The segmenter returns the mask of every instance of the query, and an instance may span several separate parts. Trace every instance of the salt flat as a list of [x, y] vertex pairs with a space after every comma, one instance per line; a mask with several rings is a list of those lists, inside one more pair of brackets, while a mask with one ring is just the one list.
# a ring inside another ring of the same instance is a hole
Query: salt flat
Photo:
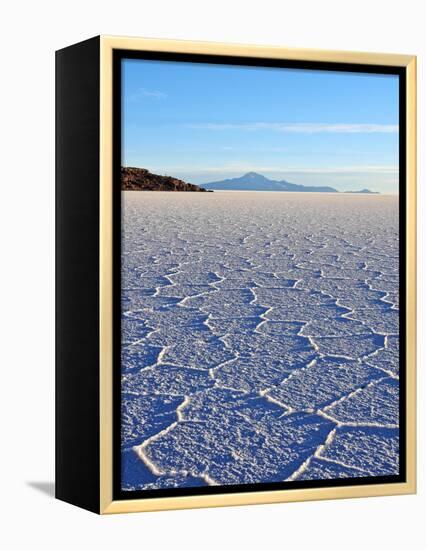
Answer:
[[251, 192], [178, 193], [129, 191], [123, 193], [122, 297], [122, 487], [126, 490], [388, 475], [398, 473], [399, 332], [398, 289], [398, 197], [334, 194]]

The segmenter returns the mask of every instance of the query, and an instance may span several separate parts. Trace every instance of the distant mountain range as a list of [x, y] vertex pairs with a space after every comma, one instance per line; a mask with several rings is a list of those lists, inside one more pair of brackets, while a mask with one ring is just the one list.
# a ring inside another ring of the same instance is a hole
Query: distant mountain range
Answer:
[[345, 193], [349, 193], [349, 194], [353, 193], [358, 194], [381, 194], [378, 192], [369, 190], [369, 189], [364, 188], [364, 189], [357, 191], [345, 191]]
[[183, 191], [188, 192], [207, 192], [208, 190], [193, 184], [188, 183], [173, 177], [160, 175], [151, 173], [147, 169], [132, 167], [121, 167], [121, 189], [124, 191], [166, 191], [179, 192]]
[[[309, 186], [291, 183], [284, 180], [273, 180], [255, 172], [249, 172], [239, 177], [197, 185], [189, 183], [173, 177], [155, 174], [143, 168], [129, 167], [121, 167], [121, 189], [125, 190], [191, 192], [204, 192], [217, 190], [266, 191], [297, 192], [305, 192], [338, 193], [339, 191], [332, 187], [328, 186]], [[345, 193], [379, 194], [366, 188], [359, 191], [345, 191]]]
[[[328, 186], [309, 186], [291, 183], [284, 180], [275, 180], [269, 179], [262, 175], [255, 172], [248, 172], [242, 176], [234, 178], [202, 184], [199, 185], [208, 190], [227, 190], [262, 191], [304, 192], [338, 193], [339, 191], [332, 187]], [[378, 194], [367, 189], [359, 191], [348, 191], [348, 193]]]

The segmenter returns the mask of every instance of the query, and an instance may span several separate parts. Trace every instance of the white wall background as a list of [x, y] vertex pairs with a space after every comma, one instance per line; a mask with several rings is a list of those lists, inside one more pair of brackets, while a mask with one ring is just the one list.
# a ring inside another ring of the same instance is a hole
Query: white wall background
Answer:
[[[419, 496], [412, 496], [230, 508], [100, 517], [51, 499], [43, 489], [54, 477], [54, 378], [54, 50], [100, 33], [107, 34], [281, 45], [299, 47], [411, 53], [419, 55], [419, 229], [420, 235], [419, 282], [425, 278], [424, 260], [423, 179], [425, 132], [424, 108], [426, 43], [422, 0], [356, 0], [264, 0], [255, 3], [249, 0], [150, 0], [87, 0], [25, 1], [3, 2], [0, 19], [0, 71], [1, 191], [0, 198], [1, 250], [0, 279], [2, 326], [1, 336], [0, 491], [1, 520], [0, 539], [8, 539], [3, 548], [73, 548], [96, 546], [103, 548], [194, 548], [210, 549], [240, 547], [255, 548], [364, 548], [420, 548], [419, 538], [424, 534], [424, 451], [425, 377], [423, 372], [424, 354], [420, 337], [419, 370], [420, 411]], [[420, 286], [419, 335], [425, 330], [424, 293]]]

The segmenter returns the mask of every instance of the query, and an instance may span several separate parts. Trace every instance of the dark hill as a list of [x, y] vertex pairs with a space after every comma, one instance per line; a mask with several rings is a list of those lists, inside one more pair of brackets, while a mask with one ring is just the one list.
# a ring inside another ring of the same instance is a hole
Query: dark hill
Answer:
[[196, 185], [188, 183], [173, 177], [154, 174], [150, 172], [146, 169], [133, 167], [121, 167], [121, 188], [123, 191], [134, 190], [147, 191], [198, 192], [206, 192], [207, 190]]

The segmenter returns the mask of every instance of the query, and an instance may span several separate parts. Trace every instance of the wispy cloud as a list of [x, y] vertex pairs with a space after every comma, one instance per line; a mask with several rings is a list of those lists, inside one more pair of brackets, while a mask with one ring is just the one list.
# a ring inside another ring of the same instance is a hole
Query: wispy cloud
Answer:
[[129, 95], [128, 98], [129, 101], [137, 101], [147, 97], [162, 100], [160, 99], [165, 99], [169, 96], [167, 94], [161, 91], [155, 90], [149, 90], [145, 88], [140, 88], [134, 93]]
[[341, 167], [321, 168], [285, 168], [281, 170], [291, 173], [316, 173], [328, 174], [337, 173], [335, 174], [344, 173], [372, 173], [383, 173], [383, 174], [387, 173], [394, 174], [399, 172], [399, 168], [396, 166], [372, 166], [368, 165], [364, 166], [360, 165], [361, 166], [345, 166]]
[[224, 151], [235, 152], [253, 152], [260, 153], [258, 152], [267, 153], [281, 153], [290, 151], [288, 147], [279, 147], [273, 146], [269, 147], [261, 146], [256, 147], [252, 146], [223, 146], [219, 148]]
[[314, 123], [300, 122], [296, 123], [276, 122], [252, 122], [250, 123], [212, 123], [190, 124], [187, 126], [194, 128], [210, 130], [244, 130], [248, 131], [265, 130], [271, 130], [280, 132], [313, 134], [318, 133], [398, 133], [398, 125], [388, 124], [371, 124], [367, 123], [363, 124], [335, 123]]

